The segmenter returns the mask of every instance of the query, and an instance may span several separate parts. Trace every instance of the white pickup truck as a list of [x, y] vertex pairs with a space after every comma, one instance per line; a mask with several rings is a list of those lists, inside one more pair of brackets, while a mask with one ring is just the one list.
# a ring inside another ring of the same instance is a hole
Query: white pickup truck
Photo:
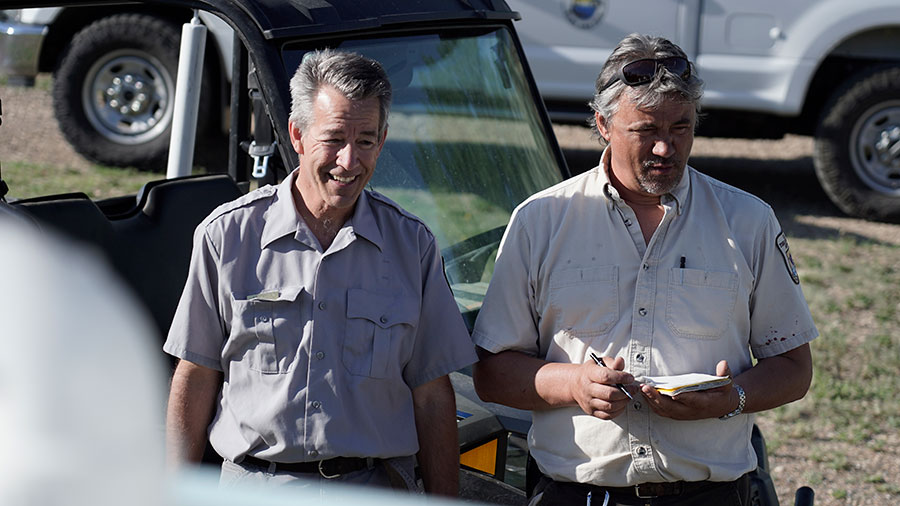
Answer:
[[846, 213], [871, 219], [900, 221], [900, 1], [892, 0], [545, 0], [508, 0], [509, 5], [523, 17], [516, 27], [547, 108], [554, 119], [582, 121], [589, 115], [587, 107], [599, 69], [620, 39], [634, 31], [667, 37], [685, 50], [705, 82], [704, 109], [707, 116], [701, 123], [700, 134], [712, 136], [778, 138], [789, 132], [815, 136], [814, 166], [821, 184], [832, 201]]
[[[816, 136], [814, 164], [822, 186], [835, 204], [848, 214], [871, 219], [900, 221], [900, 1], [894, 0], [550, 0], [506, 0], [523, 18], [516, 26], [547, 108], [556, 121], [583, 121], [589, 114], [586, 104], [593, 92], [593, 81], [615, 44], [627, 33], [642, 32], [668, 37], [687, 52], [706, 84], [701, 135], [777, 138], [789, 132]], [[55, 72], [53, 93], [62, 132], [78, 151], [92, 159], [112, 165], [159, 166], [166, 153], [180, 24], [188, 20], [191, 13], [172, 8], [160, 13], [133, 5], [98, 7], [42, 8], [0, 12], [0, 73], [26, 80], [39, 72]], [[230, 29], [205, 18], [210, 30], [203, 85], [226, 90], [231, 50]], [[220, 103], [202, 103], [198, 138], [220, 131]], [[96, 131], [106, 140], [98, 144]]]

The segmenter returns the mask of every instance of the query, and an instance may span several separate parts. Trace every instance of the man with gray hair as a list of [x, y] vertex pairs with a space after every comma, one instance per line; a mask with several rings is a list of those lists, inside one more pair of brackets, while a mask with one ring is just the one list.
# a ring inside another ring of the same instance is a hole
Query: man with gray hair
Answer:
[[[492, 279], [472, 335], [481, 357], [474, 370], [475, 387], [482, 399], [533, 411], [528, 447], [542, 474], [532, 497], [535, 504], [610, 504], [748, 505], [749, 475], [758, 463], [750, 440], [754, 413], [800, 399], [808, 390], [812, 372], [809, 342], [817, 336], [784, 235], [770, 207], [759, 199], [702, 174], [686, 164], [692, 145], [702, 86], [684, 52], [668, 40], [633, 33], [620, 42], [597, 78], [593, 124], [606, 146], [598, 167], [534, 195], [516, 208], [501, 244]], [[649, 378], [692, 373], [731, 377], [725, 386], [670, 396], [653, 387]]]
[[458, 487], [458, 450], [454, 394], [447, 374], [476, 361], [475, 352], [446, 280], [436, 240], [423, 223], [380, 194], [365, 189], [385, 141], [392, 89], [381, 64], [356, 54], [326, 50], [306, 54], [291, 82], [290, 142], [299, 155], [299, 166], [280, 185], [263, 187], [218, 208], [196, 228], [189, 277], [164, 349], [180, 359], [173, 378], [167, 416], [167, 447], [172, 464], [200, 461], [207, 439], [223, 459], [221, 483], [250, 482], [305, 484], [339, 481], [417, 490], [416, 460], [427, 492], [456, 495]]

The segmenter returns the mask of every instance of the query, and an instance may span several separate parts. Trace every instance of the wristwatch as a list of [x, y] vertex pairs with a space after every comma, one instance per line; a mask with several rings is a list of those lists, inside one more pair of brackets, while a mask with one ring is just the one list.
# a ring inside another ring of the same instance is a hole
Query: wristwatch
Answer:
[[731, 412], [719, 417], [720, 420], [726, 420], [738, 415], [742, 413], [745, 404], [746, 396], [744, 391], [742, 387], [738, 384], [734, 384], [733, 387], [739, 394], [739, 403], [736, 409]]

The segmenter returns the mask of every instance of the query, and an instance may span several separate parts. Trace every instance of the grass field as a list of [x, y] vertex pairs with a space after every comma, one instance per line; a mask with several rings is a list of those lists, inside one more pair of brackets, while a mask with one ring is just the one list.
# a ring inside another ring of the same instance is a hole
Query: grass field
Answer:
[[3, 164], [3, 178], [11, 189], [10, 196], [19, 199], [69, 192], [83, 192], [93, 199], [101, 199], [109, 197], [136, 193], [145, 182], [165, 176], [144, 172], [133, 169], [112, 168], [96, 165], [85, 168], [59, 167], [36, 163], [17, 161]]
[[[811, 390], [803, 400], [760, 415], [760, 424], [763, 428], [775, 468], [774, 477], [784, 504], [791, 504], [793, 489], [806, 483], [817, 491], [817, 504], [894, 504], [900, 501], [898, 438], [900, 431], [900, 403], [897, 393], [900, 386], [900, 246], [846, 236], [833, 240], [791, 239], [791, 247], [801, 278], [803, 288], [820, 333], [812, 345], [815, 372]], [[778, 466], [800, 465], [805, 470], [793, 481], [779, 480]]]

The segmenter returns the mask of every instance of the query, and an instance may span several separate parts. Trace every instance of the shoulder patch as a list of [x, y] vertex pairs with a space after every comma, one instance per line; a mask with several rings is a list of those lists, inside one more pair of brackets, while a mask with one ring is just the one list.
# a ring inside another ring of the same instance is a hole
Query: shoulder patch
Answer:
[[794, 262], [790, 253], [789, 246], [785, 235], [782, 230], [776, 237], [776, 244], [782, 256], [789, 275], [794, 283], [799, 285], [800, 281]]

